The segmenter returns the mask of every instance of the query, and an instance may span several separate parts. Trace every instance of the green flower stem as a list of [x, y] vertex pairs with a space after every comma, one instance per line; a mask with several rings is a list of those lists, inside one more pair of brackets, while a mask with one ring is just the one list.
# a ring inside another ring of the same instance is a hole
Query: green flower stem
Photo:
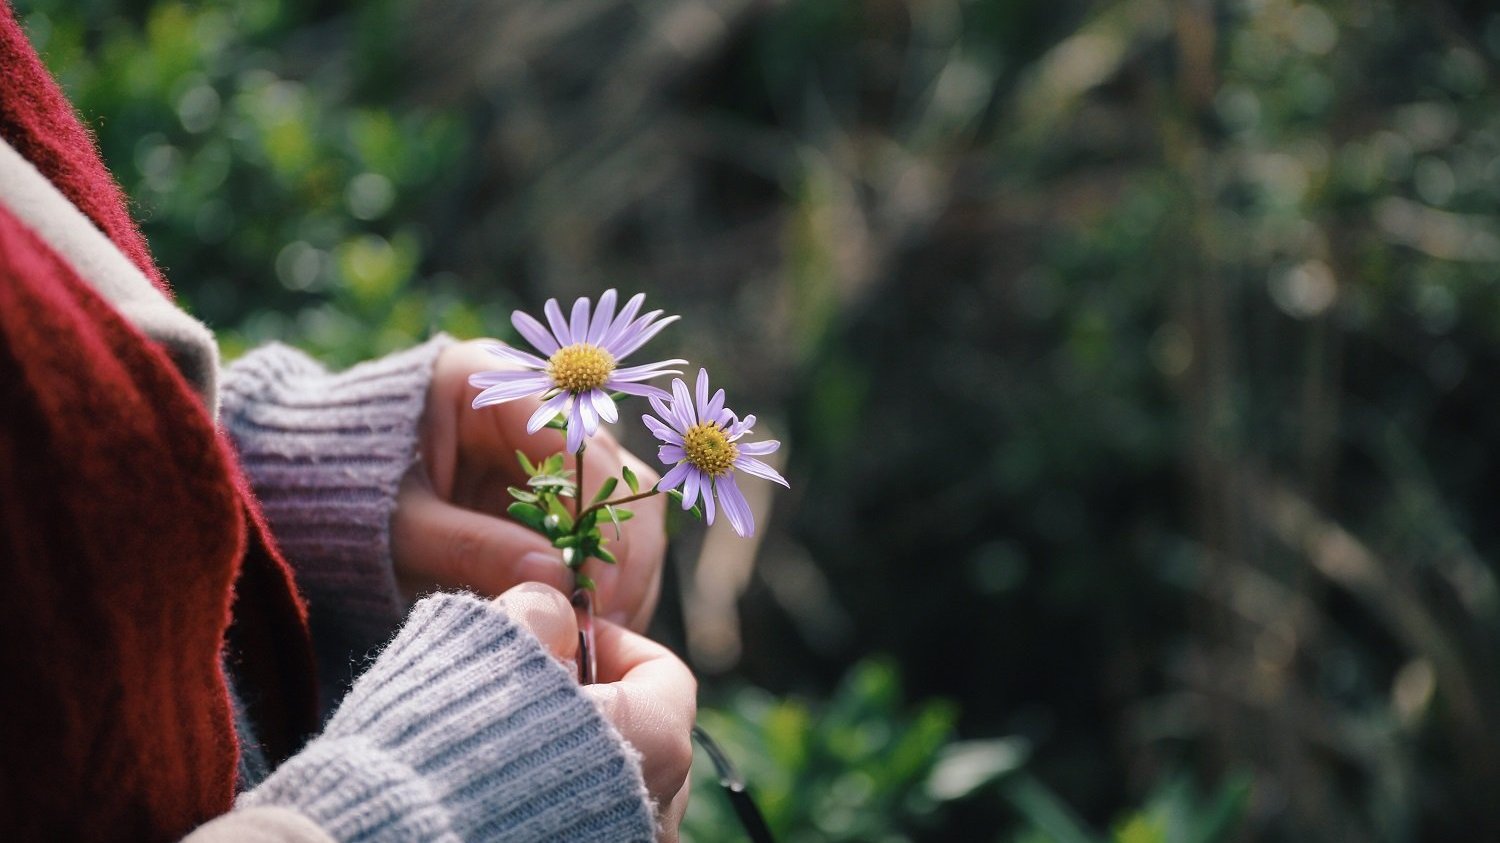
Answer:
[[[582, 569], [587, 560], [587, 554], [579, 554], [576, 565], [572, 567], [574, 575], [574, 587], [571, 602], [579, 616], [579, 624], [577, 661], [580, 685], [594, 684], [597, 672], [597, 660], [593, 619], [594, 611], [592, 591], [586, 583]], [[581, 537], [586, 510], [583, 502], [585, 494], [585, 439], [575, 453], [576, 482], [575, 501], [575, 516], [572, 533], [576, 540]]]
[[575, 454], [576, 480], [575, 515], [575, 534], [579, 521], [583, 515], [584, 483], [584, 455], [586, 448], [586, 439], [580, 445]]
[[579, 514], [578, 519], [588, 514], [606, 507], [615, 506], [640, 500], [659, 494], [659, 490], [654, 486], [650, 489], [645, 491], [611, 500], [602, 501], [592, 505]]

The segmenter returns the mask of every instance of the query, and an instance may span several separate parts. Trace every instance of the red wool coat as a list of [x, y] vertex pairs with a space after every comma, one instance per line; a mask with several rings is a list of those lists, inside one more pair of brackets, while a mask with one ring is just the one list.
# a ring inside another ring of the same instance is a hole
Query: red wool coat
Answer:
[[[32, 231], [0, 204], [0, 840], [174, 840], [232, 806], [237, 751], [223, 659], [232, 659], [272, 762], [287, 754], [314, 725], [314, 684], [304, 607], [226, 439], [163, 351], [123, 319]], [[168, 289], [89, 135], [27, 41], [7, 0], [0, 0], [0, 136], [36, 166], [158, 286]]]

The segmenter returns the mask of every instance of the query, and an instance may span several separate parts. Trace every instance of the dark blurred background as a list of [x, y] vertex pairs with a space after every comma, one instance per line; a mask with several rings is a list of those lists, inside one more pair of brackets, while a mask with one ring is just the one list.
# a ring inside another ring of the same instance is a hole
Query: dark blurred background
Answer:
[[[1500, 16], [1481, 0], [1050, 0], [204, 0], [15, 0], [28, 33], [92, 127], [180, 298], [219, 332], [226, 355], [281, 338], [342, 366], [436, 332], [510, 337], [509, 310], [619, 286], [685, 318], [652, 347], [700, 362], [778, 439], [791, 493], [752, 486], [763, 528], [753, 543], [683, 525], [657, 631], [699, 669], [707, 723], [737, 755], [784, 840], [1218, 841], [1223, 840], [1480, 840], [1500, 837], [1500, 596], [1497, 591], [1500, 394]], [[692, 841], [741, 839], [705, 769], [687, 826]]]

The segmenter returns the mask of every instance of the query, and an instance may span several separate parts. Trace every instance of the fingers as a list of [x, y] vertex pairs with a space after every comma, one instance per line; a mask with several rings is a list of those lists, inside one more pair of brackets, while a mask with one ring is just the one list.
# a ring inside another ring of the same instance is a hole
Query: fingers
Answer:
[[595, 626], [601, 684], [585, 688], [605, 715], [642, 756], [642, 772], [648, 790], [661, 808], [663, 825], [675, 830], [675, 822], [667, 822], [678, 808], [677, 799], [684, 791], [692, 760], [691, 730], [696, 716], [696, 680], [686, 666], [668, 649], [620, 626], [601, 620]]
[[520, 584], [508, 590], [494, 601], [512, 620], [531, 631], [553, 656], [564, 661], [571, 661], [576, 657], [578, 645], [578, 628], [576, 615], [568, 598], [555, 588], [535, 582]]
[[392, 551], [403, 586], [419, 592], [436, 588], [468, 588], [485, 595], [497, 595], [519, 583], [533, 581], [544, 583], [560, 590], [571, 590], [571, 573], [562, 565], [558, 552], [541, 536], [514, 522], [441, 501], [415, 470], [403, 481], [391, 527]]

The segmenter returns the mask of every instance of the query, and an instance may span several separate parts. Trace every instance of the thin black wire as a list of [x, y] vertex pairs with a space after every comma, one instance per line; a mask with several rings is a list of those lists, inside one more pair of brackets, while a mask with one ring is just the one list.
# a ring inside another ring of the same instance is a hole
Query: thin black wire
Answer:
[[729, 799], [742, 826], [753, 843], [774, 843], [774, 838], [761, 813], [746, 787], [745, 780], [724, 751], [701, 726], [695, 725], [692, 730], [692, 736], [709, 756], [719, 777], [719, 781]]

